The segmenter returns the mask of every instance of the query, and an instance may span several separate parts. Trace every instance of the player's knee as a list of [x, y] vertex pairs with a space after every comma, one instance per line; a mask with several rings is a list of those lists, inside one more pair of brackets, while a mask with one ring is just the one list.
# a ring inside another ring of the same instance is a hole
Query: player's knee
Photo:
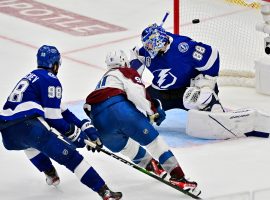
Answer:
[[80, 164], [83, 159], [83, 156], [77, 151], [72, 150], [64, 149], [61, 156], [56, 160], [59, 164], [63, 165], [71, 171], [74, 172], [74, 171], [79, 164]]
[[152, 127], [148, 127], [148, 128], [143, 129], [141, 133], [143, 133], [136, 139], [134, 140], [137, 140], [142, 146], [146, 146], [150, 144], [158, 137], [159, 133]]
[[114, 136], [112, 138], [112, 135], [102, 135], [100, 138], [102, 141], [104, 145], [105, 146], [110, 150], [113, 152], [119, 152], [126, 146], [128, 139], [128, 137], [121, 135], [118, 136], [120, 137]]

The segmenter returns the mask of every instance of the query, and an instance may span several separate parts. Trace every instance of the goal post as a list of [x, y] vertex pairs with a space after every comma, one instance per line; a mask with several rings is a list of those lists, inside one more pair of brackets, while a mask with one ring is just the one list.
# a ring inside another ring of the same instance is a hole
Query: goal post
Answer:
[[173, 5], [174, 13], [173, 11], [174, 17], [174, 23], [173, 21], [174, 25], [174, 34], [179, 34], [180, 30], [180, 15], [179, 11], [180, 5], [180, 0], [174, 0], [174, 7]]

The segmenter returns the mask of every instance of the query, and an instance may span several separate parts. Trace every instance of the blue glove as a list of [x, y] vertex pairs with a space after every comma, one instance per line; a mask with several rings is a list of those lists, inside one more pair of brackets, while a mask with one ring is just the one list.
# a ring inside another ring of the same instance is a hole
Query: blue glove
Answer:
[[165, 120], [166, 116], [166, 114], [162, 107], [162, 105], [160, 101], [161, 100], [155, 99], [151, 100], [153, 101], [155, 107], [156, 107], [158, 115], [155, 119], [154, 121], [156, 122], [157, 126], [158, 126]]
[[160, 116], [156, 118], [155, 121], [158, 127], [166, 118], [166, 114], [164, 110], [163, 111], [162, 107], [158, 107], [157, 110], [157, 111], [159, 115]]
[[81, 148], [85, 147], [85, 143], [84, 140], [88, 138], [85, 132], [81, 131], [82, 130], [73, 124], [70, 124], [70, 129], [65, 133], [65, 137], [66, 135], [77, 148]]
[[[82, 120], [82, 122], [83, 125], [81, 126], [81, 130], [85, 132], [90, 141], [95, 144], [102, 149], [103, 145], [101, 141], [98, 136], [99, 134], [96, 128], [94, 128], [90, 121], [86, 119]], [[89, 146], [87, 146], [87, 147], [88, 150], [92, 150], [94, 153], [96, 149], [92, 148]]]

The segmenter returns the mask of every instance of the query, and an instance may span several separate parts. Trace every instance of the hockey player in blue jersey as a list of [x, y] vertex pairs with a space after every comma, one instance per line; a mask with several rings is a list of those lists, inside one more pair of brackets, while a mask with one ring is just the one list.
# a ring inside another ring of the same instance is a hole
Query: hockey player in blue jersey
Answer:
[[131, 52], [131, 60], [130, 64], [132, 68], [137, 70], [141, 75], [146, 67], [154, 76], [152, 83], [147, 89], [148, 92], [152, 98], [159, 99], [162, 103], [163, 109], [166, 110], [177, 108], [186, 110], [193, 109], [208, 111], [224, 111], [217, 96], [218, 92], [216, 81], [219, 71], [219, 54], [216, 49], [206, 44], [192, 40], [191, 38], [185, 36], [173, 34], [165, 31], [164, 28], [155, 24], [153, 24], [143, 30], [141, 37], [143, 48], [135, 47]]
[[185, 175], [176, 158], [170, 150], [168, 146], [159, 135], [157, 131], [151, 123], [155, 123], [160, 124], [165, 118], [165, 113], [160, 105], [158, 101], [152, 101], [146, 93], [144, 84], [142, 83], [141, 78], [137, 71], [129, 67], [129, 61], [125, 53], [121, 50], [108, 53], [106, 60], [108, 70], [103, 76], [97, 85], [96, 89], [88, 95], [84, 108], [87, 114], [91, 118], [94, 125], [98, 130], [100, 135], [100, 139], [107, 148], [114, 152], [118, 152], [130, 158], [133, 162], [157, 175], [162, 176], [166, 173], [170, 175], [170, 182], [183, 189], [191, 192], [195, 195], [199, 195], [200, 191], [197, 188], [196, 182], [186, 180]]
[[61, 57], [59, 51], [53, 46], [44, 45], [37, 51], [37, 60], [38, 68], [34, 70], [20, 80], [15, 87], [9, 96], [0, 114], [0, 128], [4, 145], [7, 150], [24, 150], [31, 161], [38, 169], [46, 174], [47, 183], [51, 185], [57, 185], [59, 182], [59, 177], [49, 158], [51, 158], [60, 164], [63, 165], [76, 175], [81, 182], [88, 187], [99, 194], [103, 200], [110, 199], [115, 200], [121, 199], [123, 193], [111, 191], [96, 171], [75, 148], [81, 148], [85, 146], [84, 140], [90, 140], [99, 145], [102, 145], [99, 139], [97, 131], [93, 128], [88, 120], [80, 120], [66, 108], [61, 104], [62, 94], [62, 87], [57, 77], [58, 70], [61, 64]]

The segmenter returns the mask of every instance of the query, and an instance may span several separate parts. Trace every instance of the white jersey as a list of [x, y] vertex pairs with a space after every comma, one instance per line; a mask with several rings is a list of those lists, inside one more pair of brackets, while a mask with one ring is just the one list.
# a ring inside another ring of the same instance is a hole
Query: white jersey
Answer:
[[99, 82], [94, 92], [91, 93], [87, 98], [86, 103], [93, 104], [98, 103], [117, 95], [122, 94], [126, 95], [127, 99], [134, 103], [134, 104], [138, 110], [147, 115], [151, 115], [155, 113], [155, 109], [151, 102], [151, 101], [146, 92], [144, 84], [142, 82], [141, 77], [136, 70], [130, 68], [124, 67], [126, 68], [119, 67], [121, 68], [114, 68], [108, 71], [102, 78]]

